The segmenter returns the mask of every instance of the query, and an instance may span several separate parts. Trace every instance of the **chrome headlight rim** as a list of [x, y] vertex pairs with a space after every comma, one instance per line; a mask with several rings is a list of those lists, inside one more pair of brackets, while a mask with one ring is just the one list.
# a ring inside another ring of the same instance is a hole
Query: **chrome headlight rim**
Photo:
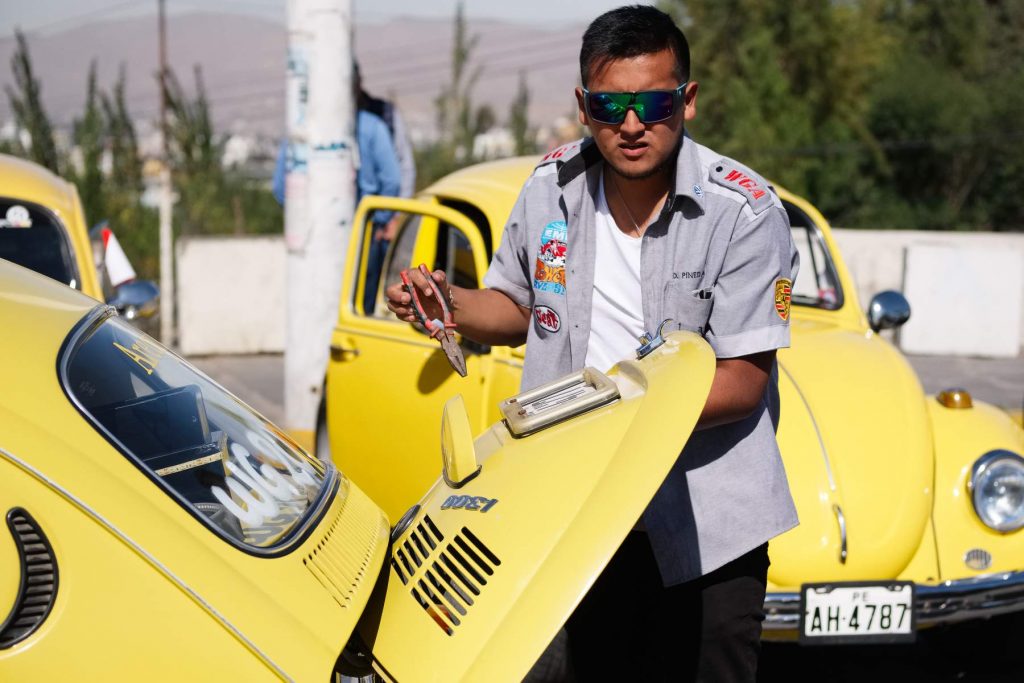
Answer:
[[993, 524], [980, 509], [975, 494], [978, 481], [998, 463], [1005, 461], [1015, 464], [1024, 474], [1024, 457], [1011, 451], [1003, 449], [995, 449], [984, 454], [975, 461], [970, 476], [967, 481], [967, 489], [971, 504], [978, 519], [989, 528], [1003, 534], [1007, 534], [1024, 528], [1024, 514], [1009, 523]]

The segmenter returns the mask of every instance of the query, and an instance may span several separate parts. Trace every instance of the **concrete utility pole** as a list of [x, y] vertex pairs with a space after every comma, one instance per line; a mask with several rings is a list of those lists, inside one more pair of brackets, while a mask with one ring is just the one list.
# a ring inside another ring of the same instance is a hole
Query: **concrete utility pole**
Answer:
[[352, 0], [288, 0], [289, 43], [287, 89], [288, 158], [285, 197], [285, 237], [287, 248], [287, 319], [285, 361], [285, 427], [303, 446], [312, 447], [327, 365], [331, 333], [337, 318], [341, 278], [355, 204], [355, 104], [352, 91]]
[[160, 290], [161, 305], [160, 316], [160, 336], [163, 343], [170, 346], [176, 344], [174, 321], [175, 313], [174, 278], [172, 267], [172, 191], [170, 165], [171, 161], [167, 116], [167, 100], [165, 87], [167, 71], [165, 0], [158, 0], [159, 63], [160, 113], [163, 160], [160, 178], [161, 186], [159, 206]]

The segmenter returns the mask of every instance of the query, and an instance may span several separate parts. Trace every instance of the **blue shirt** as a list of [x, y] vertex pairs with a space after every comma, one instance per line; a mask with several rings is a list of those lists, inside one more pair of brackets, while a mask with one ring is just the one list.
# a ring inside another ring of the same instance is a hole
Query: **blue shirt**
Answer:
[[[401, 174], [395, 149], [385, 122], [377, 116], [364, 110], [358, 110], [356, 121], [356, 136], [360, 162], [356, 177], [357, 191], [356, 202], [366, 195], [399, 196], [401, 184]], [[284, 204], [285, 175], [289, 167], [288, 151], [289, 143], [285, 139], [279, 147], [271, 189], [279, 204]], [[292, 159], [291, 166], [305, 165], [306, 159]]]

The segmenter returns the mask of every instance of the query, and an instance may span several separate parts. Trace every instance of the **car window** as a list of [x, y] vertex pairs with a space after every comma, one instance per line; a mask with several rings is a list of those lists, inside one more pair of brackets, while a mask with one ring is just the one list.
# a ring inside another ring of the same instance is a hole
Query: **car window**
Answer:
[[818, 228], [806, 213], [796, 206], [788, 202], [784, 202], [791, 226], [792, 237], [800, 257], [800, 265], [798, 274], [792, 289], [792, 303], [796, 305], [822, 308], [832, 310], [840, 308], [843, 300], [842, 293], [831, 256]]
[[74, 331], [61, 360], [61, 377], [65, 391], [90, 423], [134, 464], [203, 523], [229, 541], [251, 549], [272, 549], [289, 540], [322, 504], [332, 468], [306, 455], [281, 431], [174, 354], [118, 318], [106, 315]]
[[31, 203], [0, 197], [0, 257], [75, 288], [81, 287], [76, 264], [66, 231], [57, 217], [47, 210]]
[[[364, 298], [364, 312], [375, 317], [393, 319], [384, 302], [384, 289], [389, 285], [401, 280], [400, 271], [425, 263], [431, 270], [443, 270], [450, 282], [460, 287], [479, 288], [481, 274], [477, 272], [473, 251], [468, 238], [461, 230], [447, 223], [418, 214], [395, 212], [399, 225], [395, 238], [383, 256], [383, 263], [379, 270], [384, 277], [375, 283], [373, 264], [368, 262], [362, 276], [364, 280], [364, 292], [369, 291], [373, 293], [372, 298]], [[370, 259], [382, 256], [371, 247]]]

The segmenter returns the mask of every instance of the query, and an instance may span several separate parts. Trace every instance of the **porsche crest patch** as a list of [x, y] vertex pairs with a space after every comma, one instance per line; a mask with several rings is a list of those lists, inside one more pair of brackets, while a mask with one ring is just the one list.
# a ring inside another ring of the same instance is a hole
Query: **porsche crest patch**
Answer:
[[791, 291], [792, 283], [790, 279], [783, 278], [776, 281], [775, 286], [775, 291], [774, 304], [777, 313], [782, 320], [788, 320], [790, 314], [791, 300]]

